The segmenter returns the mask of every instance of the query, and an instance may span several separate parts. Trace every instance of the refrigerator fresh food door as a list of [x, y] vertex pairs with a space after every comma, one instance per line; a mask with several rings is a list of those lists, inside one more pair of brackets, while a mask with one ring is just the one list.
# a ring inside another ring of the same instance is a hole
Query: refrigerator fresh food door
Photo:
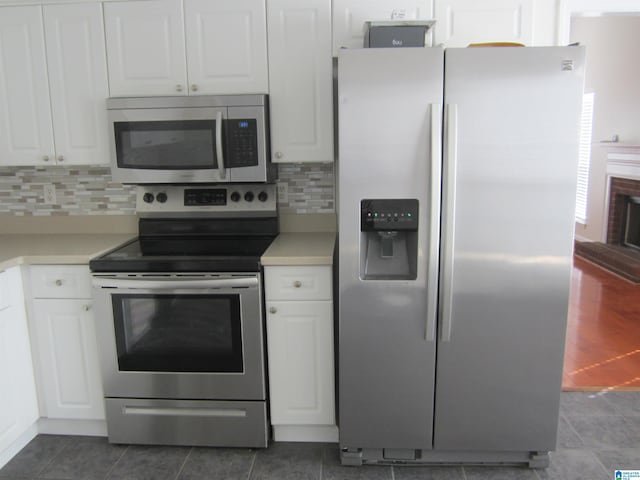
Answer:
[[445, 90], [443, 206], [439, 334], [435, 412], [434, 448], [438, 450], [513, 451], [546, 451], [555, 449], [560, 396], [573, 238], [578, 149], [578, 129], [583, 87], [584, 49], [577, 47], [555, 47], [547, 48], [497, 48], [447, 49], [445, 57]]
[[[385, 449], [385, 455], [405, 455], [398, 450], [432, 449], [432, 438], [435, 361], [435, 344], [441, 163], [441, 115], [443, 64], [443, 49], [348, 49], [340, 51], [338, 64], [339, 150], [338, 176], [339, 234], [339, 390], [340, 445], [347, 449], [370, 448]], [[369, 214], [389, 215], [390, 232], [363, 231], [362, 221]], [[414, 231], [393, 231], [396, 212], [409, 225], [417, 225]], [[416, 261], [404, 270], [398, 265], [392, 266], [386, 279], [384, 266], [409, 257]], [[418, 223], [407, 222], [417, 213]]]

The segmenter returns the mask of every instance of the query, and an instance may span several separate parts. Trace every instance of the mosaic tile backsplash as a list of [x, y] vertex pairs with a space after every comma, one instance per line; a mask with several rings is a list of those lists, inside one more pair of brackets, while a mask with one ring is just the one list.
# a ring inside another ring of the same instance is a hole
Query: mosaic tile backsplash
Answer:
[[[0, 168], [0, 214], [9, 214], [21, 216], [92, 215], [135, 215], [135, 187], [112, 182], [108, 167], [82, 166], [84, 167], [8, 167]], [[288, 191], [288, 201], [279, 203], [280, 213], [292, 214], [321, 213], [334, 213], [334, 169], [332, 164], [281, 164], [279, 168], [279, 183], [286, 183]], [[55, 186], [56, 202], [52, 204], [44, 204], [44, 186], [50, 184]]]

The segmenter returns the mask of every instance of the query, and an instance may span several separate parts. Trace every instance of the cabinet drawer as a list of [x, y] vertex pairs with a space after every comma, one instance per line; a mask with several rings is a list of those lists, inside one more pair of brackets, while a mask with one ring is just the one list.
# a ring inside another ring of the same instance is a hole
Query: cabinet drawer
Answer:
[[305, 266], [303, 267], [265, 267], [265, 291], [267, 300], [332, 300], [332, 272], [330, 266]]
[[9, 284], [7, 280], [8, 274], [4, 271], [0, 271], [0, 311], [6, 309], [9, 305], [9, 294], [8, 290]]
[[41, 265], [31, 267], [31, 290], [33, 298], [75, 298], [86, 299], [91, 298], [91, 278], [88, 266], [84, 265], [71, 266], [59, 265]]

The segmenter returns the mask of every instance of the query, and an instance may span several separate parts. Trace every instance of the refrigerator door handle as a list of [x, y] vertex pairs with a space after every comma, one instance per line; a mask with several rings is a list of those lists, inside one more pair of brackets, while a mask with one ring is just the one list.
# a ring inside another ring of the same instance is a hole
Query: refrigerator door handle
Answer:
[[445, 108], [445, 137], [446, 147], [444, 173], [444, 182], [445, 187], [444, 198], [445, 204], [443, 222], [442, 259], [441, 296], [440, 300], [441, 308], [440, 328], [441, 335], [440, 340], [444, 342], [450, 342], [453, 321], [452, 314], [452, 279], [454, 264], [454, 248], [455, 232], [457, 161], [458, 112], [456, 104], [447, 104]]
[[441, 182], [441, 178], [442, 122], [442, 104], [430, 104], [431, 113], [430, 140], [431, 145], [430, 158], [431, 165], [430, 180], [430, 189], [431, 193], [430, 204], [429, 244], [428, 261], [428, 276], [427, 280], [428, 288], [425, 340], [430, 342], [435, 340], [436, 331], [438, 283], [438, 273], [439, 269], [438, 260], [440, 233]]

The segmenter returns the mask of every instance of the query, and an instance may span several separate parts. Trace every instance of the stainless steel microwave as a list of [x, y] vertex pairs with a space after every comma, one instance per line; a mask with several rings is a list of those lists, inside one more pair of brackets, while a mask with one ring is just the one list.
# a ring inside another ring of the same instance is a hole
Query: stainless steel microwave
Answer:
[[268, 120], [268, 95], [208, 95], [206, 96], [114, 98], [107, 99], [107, 106], [111, 143], [111, 168], [113, 179], [118, 182], [136, 184], [159, 183], [218, 183], [241, 182], [273, 182], [277, 177], [277, 168], [270, 162]]

